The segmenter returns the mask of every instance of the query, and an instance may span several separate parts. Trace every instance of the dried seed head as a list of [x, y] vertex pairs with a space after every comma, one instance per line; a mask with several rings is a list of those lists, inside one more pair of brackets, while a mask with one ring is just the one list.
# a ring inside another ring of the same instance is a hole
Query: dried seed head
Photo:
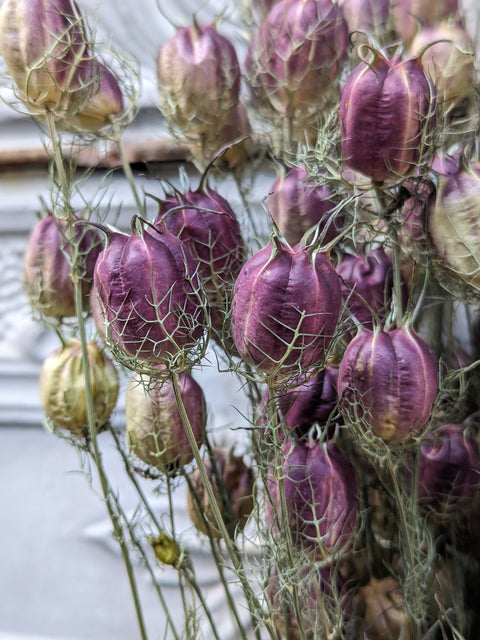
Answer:
[[[295, 442], [291, 439], [286, 439], [282, 445], [281, 454], [281, 464], [280, 469], [270, 468], [267, 481], [268, 491], [266, 497], [266, 515], [267, 523], [274, 535], [288, 527], [291, 531], [293, 543], [300, 548], [311, 553], [315, 559], [324, 560], [331, 554], [337, 554], [351, 545], [356, 524], [358, 505], [356, 478], [351, 463], [333, 442], [323, 445], [317, 442]], [[282, 489], [285, 493], [286, 513], [282, 509]], [[283, 485], [280, 489], [280, 478]]]
[[235, 284], [232, 302], [231, 322], [232, 336], [239, 354], [246, 362], [255, 366], [264, 373], [282, 376], [295, 374], [315, 366], [321, 366], [334, 337], [341, 310], [341, 292], [339, 278], [326, 253], [314, 252], [298, 245], [293, 249], [281, 241], [274, 240], [247, 260], [240, 273]]
[[238, 106], [241, 76], [237, 55], [235, 49], [230, 41], [219, 33], [213, 25], [200, 26], [196, 24], [179, 28], [177, 32], [160, 50], [157, 61], [157, 71], [159, 86], [160, 107], [166, 119], [171, 126], [178, 129], [187, 138], [197, 143], [204, 137], [211, 140], [229, 124]]
[[395, 0], [392, 5], [392, 15], [395, 31], [407, 46], [410, 44], [417, 31], [423, 26], [431, 26], [446, 18], [457, 16], [459, 11], [459, 0]]
[[274, 5], [254, 35], [246, 60], [246, 76], [255, 105], [268, 117], [279, 123], [288, 118], [293, 125], [301, 128], [315, 118], [328, 97], [328, 92], [346, 56], [348, 44], [348, 29], [340, 8], [330, 0], [282, 0]]
[[346, 348], [339, 368], [338, 389], [341, 410], [346, 423], [358, 428], [360, 432], [370, 433], [391, 444], [405, 442], [412, 436], [422, 432], [431, 416], [432, 408], [438, 392], [438, 364], [433, 352], [423, 339], [412, 330], [401, 328], [373, 331], [362, 329]]
[[[146, 380], [136, 374], [131, 378], [126, 391], [125, 400], [127, 437], [130, 449], [139, 459], [165, 473], [176, 473], [195, 458], [176, 400], [173, 384], [170, 378], [164, 376], [157, 379]], [[197, 444], [201, 446], [204, 436], [207, 417], [206, 403], [202, 389], [189, 372], [182, 372], [179, 376], [179, 388], [182, 401]]]
[[[52, 352], [43, 363], [40, 375], [40, 399], [46, 415], [54, 427], [67, 430], [76, 435], [86, 435], [88, 431], [87, 396], [81, 343], [75, 339], [71, 339], [63, 346]], [[95, 414], [97, 432], [103, 427], [109, 418], [116, 404], [119, 387], [118, 373], [113, 363], [94, 342], [88, 342], [87, 347], [90, 375], [90, 386]]]
[[55, 318], [74, 317], [76, 313], [74, 282], [72, 278], [72, 242], [75, 246], [76, 262], [75, 266], [76, 276], [81, 280], [83, 305], [87, 308], [96, 260], [102, 248], [100, 238], [96, 231], [84, 225], [84, 221], [77, 217], [70, 227], [65, 218], [58, 218], [49, 213], [36, 224], [29, 238], [23, 260], [23, 278], [25, 290], [33, 308], [46, 316]]
[[339, 3], [348, 26], [350, 32], [358, 31], [362, 31], [380, 40], [385, 33], [390, 12], [390, 0], [340, 0]]
[[404, 60], [388, 59], [378, 51], [369, 50], [371, 58], [358, 64], [349, 76], [342, 92], [339, 115], [341, 124], [341, 149], [344, 160], [347, 165], [378, 182], [401, 179], [414, 173], [430, 150], [432, 133], [435, 122], [436, 99], [434, 85], [424, 71], [420, 60], [414, 57]]

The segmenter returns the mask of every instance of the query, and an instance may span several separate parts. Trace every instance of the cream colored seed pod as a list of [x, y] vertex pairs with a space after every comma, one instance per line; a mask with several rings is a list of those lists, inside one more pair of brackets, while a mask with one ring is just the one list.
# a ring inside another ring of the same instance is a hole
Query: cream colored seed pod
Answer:
[[[45, 360], [40, 373], [40, 399], [46, 415], [54, 427], [67, 430], [76, 435], [88, 433], [87, 400], [84, 366], [81, 344], [77, 339], [71, 339], [63, 346], [52, 352]], [[101, 429], [109, 418], [116, 404], [119, 387], [118, 373], [113, 363], [94, 342], [89, 342], [87, 346], [90, 372], [92, 397], [95, 412], [97, 432]]]

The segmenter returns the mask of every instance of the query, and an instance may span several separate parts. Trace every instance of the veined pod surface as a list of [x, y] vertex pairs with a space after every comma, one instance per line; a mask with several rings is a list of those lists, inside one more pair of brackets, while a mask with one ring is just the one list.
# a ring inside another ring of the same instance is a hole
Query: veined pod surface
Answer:
[[[127, 387], [125, 398], [126, 422], [127, 437], [130, 449], [140, 460], [166, 473], [176, 473], [195, 458], [177, 403], [173, 383], [169, 377], [161, 377], [147, 380], [135, 373]], [[196, 442], [199, 448], [203, 442], [207, 418], [206, 403], [202, 388], [189, 372], [185, 371], [179, 374], [178, 382], [181, 399]]]
[[[435, 196], [430, 202], [427, 212], [427, 226], [429, 235], [435, 251], [434, 260], [442, 266], [450, 277], [465, 284], [473, 292], [478, 293], [480, 286], [480, 163], [476, 161], [467, 162], [458, 158], [456, 163], [451, 160], [444, 172], [439, 174]], [[444, 284], [443, 278], [439, 278], [440, 284]]]
[[160, 106], [165, 117], [171, 125], [180, 129], [187, 138], [199, 139], [204, 135], [211, 139], [215, 132], [220, 132], [227, 124], [237, 108], [239, 100], [241, 77], [240, 67], [235, 49], [230, 41], [219, 33], [214, 25], [201, 26], [196, 23], [187, 27], [180, 27], [175, 34], [160, 50], [157, 60]]
[[348, 29], [340, 8], [330, 0], [282, 0], [273, 6], [253, 37], [246, 59], [246, 77], [255, 104], [269, 116], [277, 119], [290, 118], [295, 124], [304, 125], [316, 115], [328, 96], [329, 89], [346, 57], [348, 45]]
[[339, 215], [332, 212], [338, 203], [329, 185], [320, 185], [310, 178], [306, 170], [300, 167], [293, 167], [278, 176], [271, 187], [269, 196], [266, 202], [267, 207], [281, 234], [292, 247], [300, 242], [304, 234], [315, 225], [319, 224], [320, 232], [324, 234], [323, 244], [326, 244], [335, 238], [344, 221]]
[[[51, 421], [54, 427], [67, 430], [76, 435], [85, 435], [88, 431], [87, 396], [81, 343], [75, 339], [71, 339], [63, 346], [52, 352], [46, 359], [41, 367], [39, 386], [41, 403], [46, 415]], [[113, 363], [94, 342], [87, 342], [88, 363], [90, 371], [91, 391], [96, 421], [95, 427], [97, 431], [105, 425], [116, 405], [119, 387], [118, 373]]]
[[130, 235], [118, 232], [109, 232], [106, 246], [97, 260], [92, 295], [96, 295], [99, 306], [96, 317], [103, 317], [111, 343], [128, 356], [153, 366], [169, 362], [183, 351], [193, 348], [202, 335], [205, 327], [204, 294], [196, 272], [194, 261], [180, 240], [165, 227], [162, 231], [158, 227], [147, 230], [140, 228], [137, 219], [136, 227]]
[[48, 317], [62, 318], [76, 316], [75, 290], [72, 274], [72, 244], [75, 244], [76, 262], [76, 270], [81, 283], [83, 306], [87, 309], [96, 261], [102, 249], [102, 243], [97, 231], [85, 225], [85, 221], [77, 217], [70, 226], [66, 218], [59, 218], [49, 213], [34, 226], [28, 241], [23, 260], [23, 277], [24, 287], [32, 307]]
[[378, 39], [385, 35], [386, 30], [390, 13], [390, 0], [339, 0], [339, 4], [341, 8], [350, 32], [361, 31], [374, 36]]
[[340, 280], [331, 263], [328, 254], [297, 245], [293, 249], [275, 237], [271, 242], [252, 256], [242, 268], [235, 284], [232, 302], [231, 322], [232, 336], [239, 354], [247, 362], [266, 374], [281, 375], [291, 375], [321, 364], [333, 339], [342, 308]]
[[423, 339], [410, 328], [399, 327], [394, 329], [376, 330], [362, 329], [346, 348], [340, 365], [338, 379], [338, 391], [341, 411], [347, 424], [358, 425], [362, 431], [369, 432], [391, 444], [403, 442], [422, 432], [430, 418], [438, 390], [438, 363], [432, 350]]
[[341, 126], [341, 149], [345, 164], [378, 182], [400, 179], [415, 172], [431, 147], [431, 136], [435, 120], [436, 101], [434, 84], [423, 69], [420, 58], [414, 57], [403, 60], [398, 58], [388, 59], [381, 52], [368, 48], [369, 59], [360, 62], [350, 74], [342, 91], [339, 115]]
[[[283, 442], [280, 456], [281, 464], [279, 469], [275, 469], [272, 465], [268, 472], [267, 485], [268, 489], [265, 501], [267, 525], [277, 534], [287, 527], [291, 530], [293, 544], [312, 553], [313, 557], [324, 560], [326, 555], [343, 551], [352, 543], [356, 524], [358, 509], [357, 483], [353, 468], [348, 459], [334, 443], [321, 444], [312, 440], [305, 442], [294, 442], [291, 438]], [[286, 513], [283, 514], [280, 477], [285, 495]]]

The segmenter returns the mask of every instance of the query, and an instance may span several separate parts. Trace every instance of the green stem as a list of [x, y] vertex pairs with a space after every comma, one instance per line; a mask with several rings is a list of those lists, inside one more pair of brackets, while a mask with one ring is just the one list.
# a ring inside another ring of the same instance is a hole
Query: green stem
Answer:
[[143, 216], [145, 216], [145, 206], [139, 195], [130, 163], [127, 157], [121, 134], [118, 134], [116, 141], [118, 147], [120, 159], [123, 171], [133, 195], [138, 212]]

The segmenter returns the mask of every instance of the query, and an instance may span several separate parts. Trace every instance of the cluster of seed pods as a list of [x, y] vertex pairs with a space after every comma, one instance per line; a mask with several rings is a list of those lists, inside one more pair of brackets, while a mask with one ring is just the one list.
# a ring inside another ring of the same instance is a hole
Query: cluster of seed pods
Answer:
[[[361, 469], [404, 453], [419, 466], [405, 469], [405, 487], [414, 480], [419, 511], [430, 518], [449, 519], [459, 509], [467, 511], [480, 490], [480, 451], [465, 423], [439, 424], [439, 360], [423, 334], [401, 316], [414, 289], [401, 278], [398, 252], [415, 246], [436, 273], [445, 274], [474, 296], [480, 287], [478, 240], [480, 164], [461, 155], [434, 157], [438, 122], [468, 107], [474, 70], [469, 40], [460, 23], [439, 23], [458, 10], [457, 2], [395, 1], [390, 24], [409, 52], [390, 55], [367, 40], [358, 48], [354, 66], [347, 67], [349, 33], [359, 30], [382, 37], [390, 3], [370, 0], [284, 0], [262, 3], [245, 62], [244, 77], [234, 45], [212, 24], [180, 27], [156, 57], [160, 107], [169, 125], [186, 139], [195, 162], [204, 166], [219, 153], [231, 170], [249, 158], [252, 129], [247, 106], [288, 131], [290, 141], [314, 141], [321, 110], [338, 101], [338, 172], [333, 180], [331, 164], [311, 170], [305, 162], [285, 162], [265, 201], [272, 224], [271, 238], [255, 251], [244, 242], [240, 222], [228, 201], [202, 179], [199, 187], [181, 192], [173, 188], [158, 201], [158, 213], [152, 222], [134, 216], [129, 233], [105, 226], [103, 245], [100, 231], [79, 219], [67, 225], [60, 216], [47, 215], [34, 231], [25, 256], [24, 281], [30, 300], [43, 316], [59, 320], [84, 312], [88, 297], [97, 329], [113, 359], [134, 371], [126, 392], [126, 439], [132, 459], [158, 474], [177, 475], [195, 460], [197, 468], [186, 474], [188, 513], [198, 531], [213, 538], [236, 537], [244, 530], [256, 503], [255, 475], [243, 457], [215, 446], [199, 461], [199, 451], [208, 439], [206, 399], [191, 369], [202, 360], [209, 337], [224, 349], [238, 372], [266, 387], [253, 425], [263, 478], [266, 537], [282, 557], [270, 566], [266, 596], [281, 633], [290, 638], [331, 637], [337, 622], [318, 616], [320, 603], [342, 600], [341, 625], [353, 615], [360, 619], [357, 631], [366, 638], [414, 637], [415, 622], [406, 608], [401, 585], [390, 576], [370, 574], [359, 583], [352, 600], [339, 567], [352, 560], [366, 519], [360, 509], [369, 487]], [[0, 11], [0, 50], [30, 111], [54, 110], [59, 126], [88, 129], [100, 128], [124, 108], [115, 76], [88, 50], [80, 11], [71, 0], [57, 0], [60, 12], [45, 11], [45, 32], [25, 43], [16, 22], [28, 3], [6, 0]], [[80, 437], [88, 434], [81, 344], [70, 340], [46, 360], [41, 377], [42, 404], [52, 425]], [[382, 242], [381, 233], [368, 242], [350, 242], [357, 219], [339, 204], [346, 197], [342, 170], [358, 172], [374, 190], [397, 197], [398, 206], [382, 212], [382, 230], [395, 233], [397, 245]], [[97, 344], [88, 343], [88, 355], [97, 431], [105, 427], [118, 399], [118, 378], [113, 362]], [[284, 582], [293, 570], [282, 562], [290, 553], [316, 567], [296, 575], [297, 602]], [[80, 277], [83, 309], [77, 309], [74, 280]], [[445, 37], [455, 41], [447, 48], [425, 46]], [[241, 81], [246, 80], [249, 103], [242, 101]], [[50, 5], [44, 0], [32, 4], [39, 13]], [[57, 35], [68, 31], [68, 46]], [[49, 58], [38, 54], [49, 45]]]

